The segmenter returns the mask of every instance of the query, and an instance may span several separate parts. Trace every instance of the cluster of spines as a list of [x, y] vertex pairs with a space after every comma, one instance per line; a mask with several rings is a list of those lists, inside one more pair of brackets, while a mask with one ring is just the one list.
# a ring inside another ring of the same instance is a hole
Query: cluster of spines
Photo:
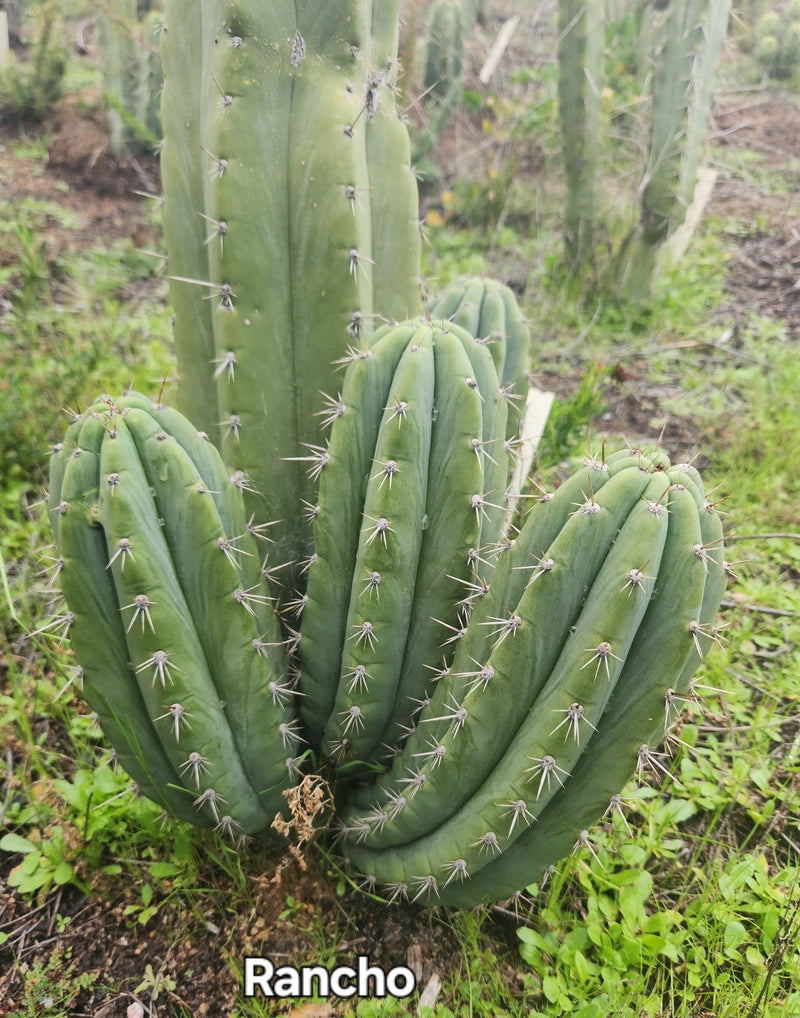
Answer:
[[293, 781], [294, 761], [300, 751], [292, 707], [293, 683], [261, 567], [254, 532], [247, 522], [241, 497], [214, 449], [183, 417], [134, 393], [117, 400], [101, 399], [73, 423], [52, 462], [49, 511], [57, 541], [60, 585], [70, 609], [70, 640], [82, 667], [84, 696], [95, 711], [117, 757], [143, 793], [172, 813], [199, 826], [214, 826], [233, 838], [262, 829], [285, 805], [281, 792]]
[[[726, 581], [719, 519], [691, 465], [671, 467], [665, 456], [625, 452], [588, 465], [554, 495], [535, 506], [512, 547], [502, 554], [491, 583], [458, 643], [455, 659], [418, 715], [416, 727], [390, 768], [341, 813], [342, 852], [358, 867], [396, 896], [467, 906], [504, 897], [541, 878], [547, 867], [586, 839], [584, 833], [601, 816], [634, 773], [659, 766], [656, 750], [677, 705], [695, 698], [691, 680], [702, 652], [717, 637], [712, 625]], [[556, 518], [571, 539], [559, 541]], [[517, 610], [497, 611], [498, 598]], [[543, 624], [552, 609], [559, 621]], [[613, 525], [601, 534], [604, 519]]]
[[[417, 313], [419, 298], [419, 243], [416, 193], [406, 129], [396, 115], [393, 92], [397, 69], [397, 0], [375, 3], [304, 4], [169, 0], [162, 43], [165, 70], [164, 127], [165, 230], [175, 306], [182, 409], [220, 446], [225, 461], [249, 477], [248, 506], [259, 522], [274, 520], [275, 556], [289, 564], [287, 583], [303, 586], [298, 562], [306, 552], [303, 527], [294, 506], [298, 497], [313, 503], [315, 483], [290, 451], [322, 444], [321, 422], [314, 412], [320, 392], [333, 388], [331, 363], [349, 347], [364, 347], [378, 314], [389, 320]], [[203, 351], [195, 331], [200, 324]], [[189, 145], [191, 161], [180, 150]]]

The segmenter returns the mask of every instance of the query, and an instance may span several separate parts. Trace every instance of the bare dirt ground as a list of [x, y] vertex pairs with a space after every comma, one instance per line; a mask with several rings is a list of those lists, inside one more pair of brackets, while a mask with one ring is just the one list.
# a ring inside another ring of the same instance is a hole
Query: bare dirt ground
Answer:
[[741, 175], [726, 175], [723, 168], [712, 198], [711, 211], [719, 217], [727, 216], [755, 226], [735, 237], [727, 285], [734, 307], [785, 321], [790, 335], [797, 338], [800, 327], [800, 135], [800, 108], [796, 102], [777, 97], [717, 111], [716, 117], [716, 140], [725, 150], [758, 153], [761, 170], [783, 179], [787, 186], [787, 194], [770, 195], [760, 188], [757, 181]]
[[[251, 875], [252, 910], [246, 915], [231, 914], [226, 907], [226, 888], [209, 865], [203, 889], [197, 889], [191, 901], [169, 903], [146, 927], [129, 922], [124, 908], [138, 899], [139, 889], [98, 878], [89, 896], [68, 888], [33, 906], [0, 885], [0, 932], [7, 938], [0, 949], [0, 1016], [38, 1013], [35, 1009], [20, 1011], [37, 962], [55, 958], [57, 967], [96, 974], [95, 985], [75, 993], [67, 1012], [77, 1018], [124, 1018], [137, 999], [134, 989], [142, 981], [147, 965], [174, 978], [174, 989], [164, 988], [155, 1003], [144, 990], [139, 996], [147, 1014], [176, 1015], [180, 1006], [193, 1015], [228, 1016], [232, 1010], [239, 983], [226, 959], [239, 960], [250, 953], [298, 963], [320, 952], [320, 943], [341, 945], [343, 963], [360, 953], [385, 966], [410, 963], [424, 984], [434, 972], [444, 979], [464, 971], [457, 939], [446, 923], [411, 906], [389, 909], [354, 891], [337, 894], [337, 878], [312, 854], [307, 872], [291, 865], [278, 886], [266, 876]], [[132, 191], [158, 192], [158, 172], [155, 160], [122, 162], [109, 156], [102, 115], [69, 98], [53, 114], [49, 164], [42, 174], [39, 160], [17, 158], [9, 135], [0, 155], [0, 196], [14, 203], [28, 196], [58, 203], [79, 214], [81, 225], [68, 231], [54, 222], [48, 226], [48, 247], [64, 252], [129, 236], [137, 246], [151, 246], [153, 238], [143, 199]], [[793, 336], [800, 334], [800, 180], [789, 181], [791, 196], [776, 197], [740, 171], [726, 169], [723, 159], [711, 210], [741, 225], [730, 238], [731, 255], [727, 281], [729, 311], [740, 319], [754, 312], [783, 319]], [[763, 95], [735, 107], [716, 109], [714, 125], [716, 140], [726, 153], [758, 152], [761, 166], [779, 175], [792, 160], [797, 175], [800, 105], [779, 95]], [[658, 394], [631, 393], [631, 384], [644, 377], [644, 366], [632, 365], [619, 388], [608, 390], [613, 417], [604, 427], [628, 433], [646, 429], [658, 411]], [[488, 946], [502, 961], [508, 986], [519, 988], [514, 917], [497, 911], [487, 922]], [[280, 1012], [315, 1018], [334, 1013], [327, 1004], [295, 1008], [287, 1003]], [[15, 857], [0, 856], [0, 878], [5, 877]], [[0, 265], [9, 263], [10, 255], [0, 245]], [[269, 857], [263, 857], [264, 873], [272, 872]], [[60, 734], [50, 729], [49, 738], [59, 744]], [[295, 902], [286, 916], [288, 894]]]

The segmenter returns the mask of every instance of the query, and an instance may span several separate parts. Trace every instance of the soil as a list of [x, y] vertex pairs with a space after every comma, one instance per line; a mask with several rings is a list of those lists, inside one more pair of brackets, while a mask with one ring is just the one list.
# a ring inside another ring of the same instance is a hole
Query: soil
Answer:
[[[161, 908], [149, 923], [142, 926], [126, 915], [126, 907], [139, 901], [140, 889], [96, 877], [87, 896], [69, 887], [32, 906], [0, 883], [0, 960], [6, 968], [0, 978], [0, 1015], [50, 1013], [43, 1002], [31, 1004], [37, 963], [51, 962], [50, 983], [71, 971], [95, 974], [97, 980], [62, 1003], [64, 1015], [98, 1018], [179, 1014], [179, 1005], [193, 1015], [230, 1016], [241, 983], [232, 969], [247, 953], [301, 963], [305, 957], [320, 955], [320, 944], [337, 945], [342, 963], [366, 953], [374, 964], [411, 966], [423, 987], [434, 974], [445, 980], [463, 971], [459, 941], [444, 917], [409, 906], [388, 909], [355, 890], [338, 891], [339, 877], [312, 851], [305, 870], [292, 861], [277, 885], [266, 875], [249, 876], [252, 910], [246, 915], [232, 915], [226, 906], [227, 889], [210, 864], [192, 898]], [[800, 191], [797, 140], [800, 136], [799, 104], [775, 94], [744, 105], [717, 108], [714, 121], [716, 139], [726, 153], [759, 152], [761, 169], [794, 174], [783, 197], [772, 196], [741, 171], [727, 168], [723, 158], [710, 209], [732, 221], [727, 310], [739, 322], [754, 312], [782, 319], [793, 336], [800, 333]], [[155, 159], [119, 160], [109, 153], [103, 115], [84, 100], [72, 96], [59, 105], [50, 124], [50, 160], [42, 174], [40, 160], [12, 155], [13, 131], [0, 148], [0, 197], [13, 203], [29, 197], [56, 202], [78, 214], [81, 225], [68, 231], [54, 221], [47, 226], [49, 247], [64, 252], [129, 236], [138, 247], [153, 244], [152, 229], [143, 198], [134, 193], [158, 194], [158, 168]], [[647, 390], [645, 364], [621, 365], [609, 384], [610, 417], [602, 427], [628, 434], [650, 434], [666, 393]], [[522, 975], [516, 970], [516, 918], [510, 911], [496, 910], [487, 918], [482, 935], [504, 967], [507, 986], [522, 991]], [[317, 1018], [335, 1013], [328, 1004], [297, 1006], [288, 1002], [274, 1012]], [[147, 966], [172, 978], [155, 996], [152, 987], [140, 989]], [[0, 877], [5, 878], [18, 856], [0, 855]], [[690, 446], [695, 437], [687, 424], [679, 439]], [[272, 874], [275, 858], [262, 857], [263, 873]], [[561, 390], [577, 383], [577, 378], [557, 380]], [[0, 243], [0, 266], [11, 261]], [[540, 172], [540, 159], [529, 163], [530, 173]]]
[[[718, 111], [715, 116], [716, 142], [726, 150], [758, 154], [759, 176], [727, 171], [723, 157], [710, 208], [714, 214], [740, 224], [740, 234], [732, 236], [733, 248], [727, 283], [733, 305], [739, 315], [757, 314], [785, 321], [789, 336], [798, 338], [800, 326], [800, 152], [797, 141], [800, 136], [800, 107], [797, 102], [776, 98]], [[785, 181], [785, 194], [767, 194], [758, 181], [768, 177]]]

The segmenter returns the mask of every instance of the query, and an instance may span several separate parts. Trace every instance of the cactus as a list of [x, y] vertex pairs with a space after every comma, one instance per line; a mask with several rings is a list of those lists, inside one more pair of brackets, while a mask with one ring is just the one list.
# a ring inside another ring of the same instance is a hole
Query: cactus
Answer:
[[464, 80], [464, 63], [466, 43], [479, 16], [482, 5], [481, 0], [435, 0], [429, 11], [425, 28], [425, 36], [419, 46], [419, 60], [424, 69], [421, 82], [428, 112], [423, 136], [415, 140], [415, 156], [422, 160], [435, 147], [438, 137], [460, 103]]
[[409, 137], [394, 107], [399, 0], [333, 2], [169, 0], [161, 42], [165, 78], [162, 111], [165, 138], [162, 154], [165, 237], [168, 251], [180, 382], [179, 404], [188, 417], [220, 447], [225, 462], [248, 477], [247, 505], [259, 522], [275, 521], [273, 562], [293, 562], [287, 584], [307, 550], [299, 502], [315, 502], [314, 485], [299, 457], [313, 455], [324, 439], [317, 411], [320, 391], [335, 399], [338, 384], [331, 362], [368, 342], [376, 318], [403, 319], [419, 309], [419, 242], [416, 183], [410, 168]]
[[649, 160], [641, 187], [641, 217], [623, 252], [627, 294], [634, 299], [646, 297], [651, 289], [658, 248], [682, 221], [693, 194], [707, 130], [713, 85], [726, 34], [731, 0], [689, 0], [684, 3], [671, 3], [667, 10], [661, 38], [661, 49], [657, 55], [653, 89], [653, 110]]
[[650, 763], [675, 706], [693, 697], [691, 679], [700, 653], [716, 636], [712, 626], [725, 583], [720, 522], [690, 466], [671, 467], [665, 456], [625, 451], [603, 462], [592, 462], [533, 508], [514, 544], [501, 553], [487, 592], [477, 600], [454, 654], [389, 767], [367, 791], [356, 792], [341, 814], [340, 850], [358, 870], [393, 896], [466, 907], [509, 895], [541, 878], [545, 869], [579, 843], [633, 774]]
[[133, 393], [119, 400], [100, 399], [73, 423], [52, 459], [49, 514], [57, 542], [60, 584], [69, 608], [64, 623], [83, 671], [84, 696], [96, 714], [120, 761], [143, 793], [172, 813], [199, 826], [216, 826], [232, 836], [260, 831], [285, 805], [281, 792], [288, 785], [296, 748], [285, 652], [260, 568], [255, 528], [247, 524], [240, 490], [231, 482], [215, 449], [180, 415]]
[[[421, 318], [372, 329], [369, 318], [415, 304], [418, 249], [404, 130], [394, 116], [388, 75], [397, 41], [397, 3], [248, 2], [171, 0], [164, 28], [165, 207], [184, 401], [196, 412], [194, 422], [135, 393], [99, 400], [74, 421], [51, 462], [50, 513], [67, 613], [54, 624], [69, 634], [84, 676], [84, 692], [122, 762], [144, 793], [181, 819], [237, 837], [268, 827], [306, 755], [335, 786], [341, 848], [352, 864], [392, 896], [467, 906], [519, 890], [574, 844], [636, 769], [650, 763], [673, 706], [694, 695], [690, 676], [709, 641], [725, 578], [720, 523], [691, 464], [672, 466], [664, 452], [631, 450], [587, 462], [553, 494], [541, 494], [515, 532], [505, 507], [513, 443], [506, 398], [524, 375], [528, 335], [510, 291], [482, 279], [455, 285]], [[278, 618], [267, 585], [276, 561], [257, 552], [275, 534], [280, 553], [295, 560]], [[223, 455], [195, 429], [205, 423]], [[346, 371], [332, 385], [332, 358]]]
[[508, 441], [519, 436], [520, 417], [530, 384], [527, 373], [530, 367], [530, 334], [517, 301], [510, 288], [492, 279], [469, 277], [453, 282], [426, 306], [426, 312], [435, 323], [443, 319], [461, 327], [480, 342], [489, 346], [500, 383], [509, 405], [506, 433]]
[[596, 210], [596, 181], [600, 144], [600, 115], [602, 80], [602, 6], [595, 0], [559, 0], [558, 97], [567, 192], [564, 216], [564, 235], [567, 260], [572, 269], [592, 261]]
[[457, 100], [463, 79], [464, 37], [467, 29], [459, 0], [439, 0], [432, 6], [426, 32], [426, 55], [424, 85], [426, 92], [443, 107], [443, 116], [448, 116]]
[[[116, 402], [103, 398], [74, 423], [52, 461], [50, 509], [73, 647], [84, 670], [84, 690], [123, 763], [145, 793], [178, 817], [234, 835], [259, 831], [280, 808], [280, 794], [299, 770], [298, 743], [303, 739], [336, 784], [341, 852], [368, 880], [394, 896], [466, 907], [522, 889], [577, 843], [634, 772], [652, 764], [676, 706], [694, 697], [692, 674], [710, 641], [726, 578], [719, 518], [691, 464], [672, 465], [663, 451], [624, 450], [601, 460], [592, 457], [556, 491], [537, 497], [514, 540], [502, 534], [503, 499], [489, 500], [506, 482], [505, 402], [490, 351], [459, 327], [414, 321], [379, 330], [369, 350], [353, 353], [337, 405], [327, 413], [331, 436], [319, 469], [321, 479], [306, 593], [285, 607], [303, 615], [286, 657], [252, 543], [263, 528], [246, 524], [240, 488], [230, 484], [218, 455], [182, 416], [133, 393]], [[290, 675], [297, 676], [300, 718], [294, 716]]]
[[756, 44], [754, 54], [757, 61], [769, 77], [780, 80], [790, 78], [800, 65], [800, 3], [794, 0], [779, 14], [776, 10], [768, 10], [759, 18], [755, 28]]
[[379, 331], [368, 356], [358, 357], [349, 368], [326, 454], [314, 524], [315, 551], [310, 570], [299, 644], [303, 699], [300, 708], [311, 746], [321, 746], [321, 755], [349, 765], [350, 771], [397, 741], [416, 704], [424, 702], [443, 648], [461, 628], [465, 592], [480, 578], [479, 548], [484, 556], [499, 540], [508, 470], [505, 443], [506, 408], [489, 351], [456, 325], [444, 328], [408, 323]]
[[116, 154], [139, 151], [144, 147], [154, 149], [160, 138], [161, 65], [158, 50], [158, 30], [161, 18], [157, 5], [139, 3], [134, 0], [114, 0], [113, 4], [101, 6], [100, 31], [105, 100], [109, 108], [110, 148]]
[[[671, 3], [667, 1], [639, 6], [617, 26], [635, 26], [636, 67], [645, 58], [654, 65], [646, 78], [650, 86], [651, 113], [646, 142], [647, 161], [638, 190], [639, 218], [622, 243], [616, 274], [627, 297], [639, 300], [649, 295], [655, 275], [659, 250], [665, 239], [683, 223], [693, 199], [706, 138], [714, 83], [728, 24], [731, 0], [687, 0]], [[566, 184], [564, 231], [566, 260], [573, 270], [591, 266], [596, 245], [594, 238], [597, 201], [596, 177], [601, 147], [603, 9], [598, 0], [583, 4], [574, 0], [559, 0], [559, 106]]]

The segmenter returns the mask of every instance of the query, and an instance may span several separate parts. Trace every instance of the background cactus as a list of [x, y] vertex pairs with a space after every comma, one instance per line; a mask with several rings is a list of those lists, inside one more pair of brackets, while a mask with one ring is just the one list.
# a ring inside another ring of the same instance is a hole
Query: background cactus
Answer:
[[422, 51], [420, 61], [424, 66], [422, 85], [430, 114], [426, 129], [426, 138], [418, 142], [422, 155], [430, 151], [460, 101], [464, 83], [464, 67], [466, 43], [480, 14], [482, 5], [481, 0], [435, 0], [429, 10], [421, 47]]
[[217, 452], [182, 416], [134, 393], [119, 400], [100, 399], [73, 423], [52, 461], [49, 512], [57, 543], [60, 586], [70, 609], [63, 621], [83, 673], [83, 691], [121, 762], [143, 793], [174, 814], [199, 826], [216, 826], [232, 837], [262, 829], [286, 805], [281, 794], [290, 781], [296, 749], [285, 651], [260, 567], [257, 543], [260, 532], [247, 523], [241, 493], [230, 481]]
[[594, 0], [559, 0], [558, 13], [559, 44], [558, 49], [559, 74], [558, 96], [563, 158], [567, 192], [564, 214], [564, 233], [566, 254], [569, 265], [574, 268], [592, 261], [596, 212], [597, 173], [600, 151], [600, 117], [602, 82], [602, 44], [603, 38], [602, 5]]
[[309, 553], [298, 500], [315, 503], [315, 482], [300, 459], [315, 456], [322, 441], [319, 392], [335, 399], [338, 383], [331, 362], [366, 343], [378, 319], [402, 319], [419, 311], [419, 241], [416, 182], [410, 168], [408, 135], [395, 110], [393, 91], [397, 74], [398, 0], [369, 3], [345, 0], [324, 4], [278, 0], [273, 3], [169, 0], [161, 42], [165, 76], [163, 106], [164, 227], [169, 259], [182, 410], [219, 445], [226, 463], [247, 477], [248, 505], [259, 521], [275, 521], [273, 563], [298, 562]]
[[642, 216], [623, 253], [627, 292], [633, 299], [645, 296], [650, 292], [658, 249], [670, 233], [682, 222], [693, 195], [707, 130], [713, 86], [726, 33], [731, 0], [690, 0], [685, 3], [670, 3], [664, 16], [657, 13], [653, 17], [665, 19], [661, 30], [655, 33], [659, 43], [653, 82], [653, 108], [648, 162], [640, 189]]
[[431, 7], [426, 30], [424, 87], [427, 93], [449, 111], [457, 100], [457, 96], [463, 81], [464, 38], [466, 28], [460, 0], [438, 0]]
[[776, 79], [788, 79], [800, 66], [800, 2], [793, 0], [780, 13], [776, 10], [767, 10], [758, 20], [755, 30], [756, 40], [754, 54], [757, 61], [769, 76]]
[[[694, 197], [707, 134], [713, 88], [729, 20], [730, 0], [689, 0], [685, 2], [638, 5], [618, 12], [613, 24], [622, 41], [621, 67], [634, 75], [633, 95], [649, 97], [646, 136], [640, 146], [647, 154], [636, 196], [638, 216], [622, 245], [615, 274], [627, 298], [640, 299], [649, 295], [656, 272], [657, 258], [666, 239], [682, 225]], [[611, 101], [614, 91], [603, 86], [604, 9], [596, 0], [584, 4], [561, 0], [559, 7], [559, 107], [566, 185], [564, 217], [565, 257], [572, 270], [591, 267], [597, 243], [597, 172], [602, 150], [604, 96]], [[619, 125], [631, 116], [625, 103], [616, 112]], [[611, 43], [619, 49], [618, 38]]]
[[104, 91], [104, 98], [109, 108], [110, 146], [113, 153], [120, 154], [147, 148], [154, 150], [161, 137], [160, 111], [162, 78], [158, 42], [159, 28], [162, 16], [156, 3], [133, 0], [114, 0], [101, 7], [102, 14], [99, 20]]

